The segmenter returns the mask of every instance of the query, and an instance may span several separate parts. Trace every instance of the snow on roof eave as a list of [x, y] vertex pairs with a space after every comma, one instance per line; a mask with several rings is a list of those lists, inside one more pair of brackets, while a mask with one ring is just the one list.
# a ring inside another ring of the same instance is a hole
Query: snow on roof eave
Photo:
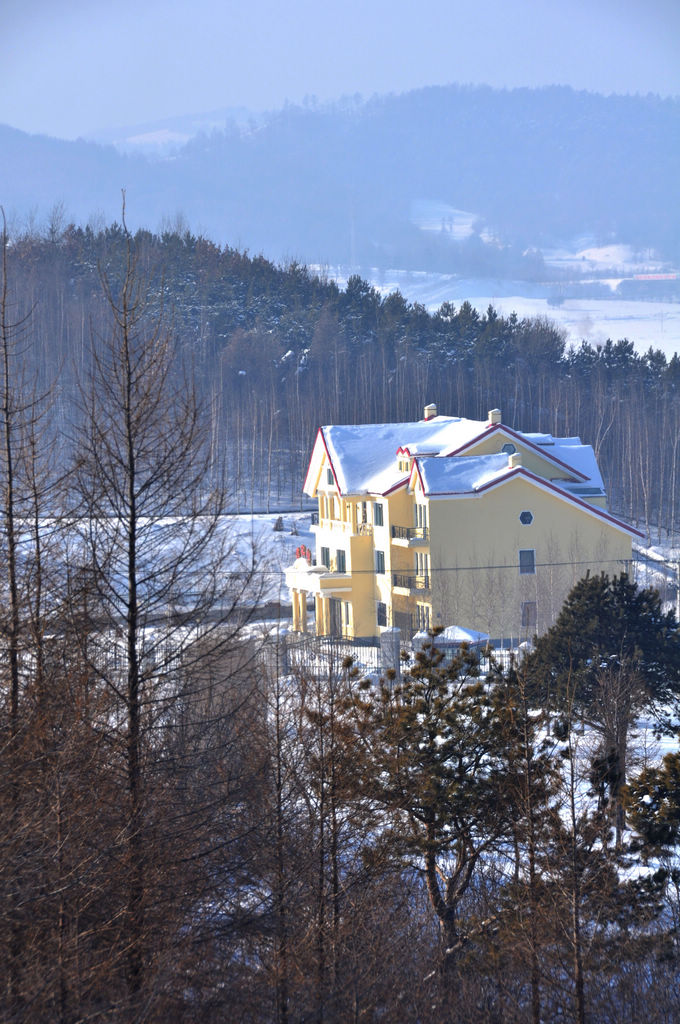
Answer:
[[559, 466], [585, 482], [591, 478], [581, 472], [545, 450], [539, 445], [531, 441], [524, 435], [511, 429], [503, 424], [490, 424], [479, 435], [454, 450], [442, 453], [443, 457], [458, 456], [487, 436], [491, 432], [499, 431], [531, 449], [547, 461]]
[[329, 451], [323, 431], [323, 427], [319, 427], [317, 433], [302, 491], [310, 497], [314, 497], [318, 488], [318, 481], [321, 468], [320, 465], [315, 477], [312, 477], [312, 470], [317, 456], [318, 456], [320, 442], [323, 450], [321, 454], [325, 454], [334, 477], [335, 483], [339, 493], [343, 493], [339, 484], [334, 464]]
[[389, 495], [410, 483], [410, 477], [406, 476], [398, 481], [385, 491], [379, 492], [383, 497], [389, 496]]
[[342, 496], [346, 498], [353, 497], [361, 498], [370, 497], [387, 497], [409, 483], [409, 477], [405, 476], [384, 490], [370, 486], [371, 480], [366, 487], [359, 489], [345, 492]]
[[304, 493], [311, 497], [315, 497], [316, 487], [316, 481], [318, 481], [318, 472], [315, 477], [312, 477], [312, 471], [317, 453], [321, 432], [321, 428], [318, 428], [317, 433], [311, 454], [305, 478], [302, 489]]
[[418, 456], [413, 461], [410, 474], [407, 480], [409, 492], [411, 492], [415, 490], [416, 483], [420, 483], [421, 490], [425, 496], [427, 493], [421, 471]]
[[549, 481], [532, 473], [524, 467], [514, 467], [502, 475], [483, 484], [471, 491], [463, 492], [447, 492], [427, 493], [431, 499], [444, 498], [456, 499], [461, 498], [473, 498], [496, 487], [504, 484], [516, 476], [521, 476], [538, 488], [557, 495], [568, 502], [598, 519], [631, 536], [644, 539], [645, 534], [602, 509], [579, 498], [568, 491]]

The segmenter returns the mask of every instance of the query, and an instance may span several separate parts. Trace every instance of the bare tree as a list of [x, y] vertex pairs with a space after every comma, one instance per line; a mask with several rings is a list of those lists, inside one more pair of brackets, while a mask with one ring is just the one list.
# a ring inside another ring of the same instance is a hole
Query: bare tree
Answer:
[[51, 531], [44, 520], [50, 489], [49, 461], [45, 455], [44, 417], [47, 402], [37, 391], [32, 326], [32, 309], [22, 313], [16, 298], [10, 294], [8, 266], [9, 241], [4, 211], [0, 208], [2, 222], [0, 296], [0, 531], [0, 647], [2, 651], [0, 749], [2, 780], [0, 796], [6, 828], [2, 849], [2, 876], [6, 880], [3, 900], [2, 935], [6, 951], [4, 977], [8, 1018], [29, 1014], [30, 992], [28, 962], [33, 954], [34, 938], [31, 915], [26, 912], [40, 887], [35, 829], [43, 829], [45, 807], [37, 796], [44, 767], [44, 676], [43, 643], [48, 602], [45, 583], [45, 534]]
[[71, 572], [72, 612], [88, 611], [88, 659], [102, 687], [110, 693], [114, 708], [104, 724], [111, 748], [111, 765], [120, 786], [119, 856], [124, 888], [118, 949], [127, 990], [127, 1013], [131, 1019], [150, 1019], [165, 964], [159, 946], [173, 924], [168, 904], [158, 902], [158, 891], [168, 885], [168, 860], [177, 855], [161, 813], [167, 809], [168, 791], [158, 791], [164, 736], [172, 729], [177, 702], [189, 700], [192, 673], [205, 657], [209, 642], [213, 652], [228, 649], [257, 597], [254, 553], [240, 553], [223, 524], [225, 494], [211, 487], [208, 475], [209, 455], [195, 392], [165, 325], [161, 298], [150, 293], [139, 272], [134, 242], [126, 227], [124, 205], [125, 261], [119, 276], [101, 273], [110, 315], [109, 332], [93, 338], [91, 371], [83, 387], [72, 487], [75, 519], [82, 526], [75, 556], [81, 564]]

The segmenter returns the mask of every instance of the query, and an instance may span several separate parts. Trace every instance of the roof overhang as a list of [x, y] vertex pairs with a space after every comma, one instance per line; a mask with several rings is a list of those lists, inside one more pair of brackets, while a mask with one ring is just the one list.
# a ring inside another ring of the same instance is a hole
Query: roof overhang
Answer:
[[517, 478], [521, 478], [533, 486], [549, 494], [555, 495], [572, 506], [632, 537], [644, 539], [645, 534], [602, 509], [579, 498], [552, 482], [538, 476], [524, 467], [516, 467], [472, 491], [460, 492], [451, 492], [425, 493], [430, 500], [440, 500], [475, 499]]
[[458, 448], [447, 453], [445, 457], [449, 457], [463, 455], [481, 441], [486, 439], [493, 433], [497, 432], [502, 436], [507, 437], [509, 441], [515, 442], [523, 446], [549, 462], [584, 482], [590, 478], [545, 450], [545, 447], [528, 440], [525, 436], [502, 424], [490, 424], [474, 438]]
[[335, 468], [326, 441], [322, 426], [317, 433], [302, 491], [310, 497], [315, 497], [318, 489], [321, 472], [323, 467], [324, 457], [326, 458], [333, 474], [334, 481], [339, 493], [342, 494]]

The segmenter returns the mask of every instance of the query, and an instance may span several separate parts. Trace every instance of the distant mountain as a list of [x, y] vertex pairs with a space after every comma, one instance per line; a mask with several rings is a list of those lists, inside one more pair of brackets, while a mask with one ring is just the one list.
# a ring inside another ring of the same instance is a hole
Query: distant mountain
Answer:
[[115, 129], [91, 134], [86, 140], [115, 147], [119, 152], [127, 154], [140, 154], [160, 158], [175, 155], [180, 148], [199, 134], [208, 135], [215, 132], [231, 131], [234, 127], [248, 129], [262, 121], [262, 115], [242, 107], [228, 107], [209, 112], [165, 118], [160, 120], [119, 127]]
[[559, 87], [502, 91], [489, 88], [449, 86], [314, 108], [287, 107], [257, 122], [234, 117], [218, 132], [208, 114], [181, 126], [146, 126], [127, 138], [145, 137], [157, 154], [158, 130], [174, 150], [198, 125], [211, 126], [162, 160], [146, 158], [112, 148], [82, 141], [69, 143], [0, 128], [0, 200], [11, 214], [44, 217], [55, 202], [62, 202], [67, 217], [82, 223], [96, 213], [108, 221], [119, 214], [121, 187], [127, 187], [129, 223], [154, 227], [181, 214], [194, 231], [278, 259], [294, 258], [307, 262], [424, 269], [473, 274], [533, 278], [542, 274], [541, 249], [588, 237], [598, 244], [621, 242], [680, 261], [680, 101], [652, 96], [602, 96]]

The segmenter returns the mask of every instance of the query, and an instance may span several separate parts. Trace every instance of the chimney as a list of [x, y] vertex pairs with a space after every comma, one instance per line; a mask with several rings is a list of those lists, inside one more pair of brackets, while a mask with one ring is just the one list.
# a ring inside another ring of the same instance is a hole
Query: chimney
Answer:
[[522, 452], [514, 452], [508, 456], [508, 467], [511, 469], [517, 468], [522, 466]]
[[501, 410], [497, 408], [488, 411], [488, 424], [489, 426], [502, 423], [502, 417]]
[[437, 408], [435, 404], [429, 404], [424, 407], [424, 420], [427, 421], [437, 416]]

